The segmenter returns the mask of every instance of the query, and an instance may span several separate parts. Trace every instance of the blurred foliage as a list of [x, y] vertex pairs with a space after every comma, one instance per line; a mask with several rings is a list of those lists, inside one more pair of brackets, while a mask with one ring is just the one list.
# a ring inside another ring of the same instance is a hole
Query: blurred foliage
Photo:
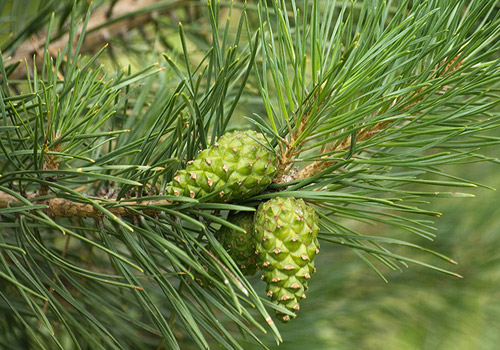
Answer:
[[[495, 215], [500, 215], [500, 200], [494, 191], [481, 188], [474, 192], [478, 197], [452, 199], [430, 198], [423, 208], [429, 210], [439, 208], [443, 216], [435, 221], [437, 236], [434, 242], [412, 237], [414, 243], [450, 256], [460, 264], [452, 269], [465, 277], [461, 280], [413, 265], [401, 272], [393, 271], [385, 272], [388, 284], [372, 273], [352, 251], [341, 246], [322, 242], [329, 249], [323, 249], [317, 260], [318, 273], [303, 304], [304, 311], [293, 323], [278, 326], [285, 342], [280, 346], [273, 346], [274, 338], [271, 334], [261, 337], [262, 341], [272, 349], [342, 349], [391, 350], [402, 349], [485, 350], [494, 349], [500, 341], [500, 250], [500, 222]], [[178, 35], [181, 20], [192, 65], [201, 62], [212, 43], [210, 22], [207, 18], [206, 1], [178, 1], [179, 6], [138, 28], [131, 29], [126, 35], [108, 38], [112, 46], [96, 59], [96, 64], [103, 64], [102, 71], [113, 72], [120, 67], [116, 89], [126, 86], [127, 99], [120, 100], [123, 106], [116, 109], [116, 123], [125, 128], [133, 126], [146, 109], [154, 110], [140, 120], [146, 127], [122, 136], [117, 143], [124, 146], [145, 135], [149, 126], [154, 124], [163, 103], [178, 84], [178, 78], [172, 69], [167, 69], [151, 79], [146, 68], [156, 62], [164, 62], [160, 54], [164, 52], [183, 68], [183, 47]], [[48, 23], [48, 13], [55, 11], [56, 17], [54, 37], [59, 37], [68, 31], [67, 21], [73, 1], [0, 0], [0, 13], [16, 13], [0, 25], [0, 45], [4, 53], [10, 51]], [[142, 332], [130, 326], [127, 320], [115, 316], [111, 309], [99, 310], [99, 300], [86, 306], [93, 311], [102, 311], [101, 318], [115, 326], [117, 339], [121, 336], [130, 339], [130, 348], [168, 346], [160, 342], [148, 325], [140, 324]], [[449, 173], [499, 188], [498, 164], [472, 165], [447, 167]], [[251, 76], [246, 90], [236, 108], [234, 121], [239, 126], [246, 121], [241, 116], [252, 113], [265, 115], [266, 111], [260, 99], [255, 77]], [[0, 334], [8, 334], [8, 339], [0, 339], [0, 345], [11, 349], [26, 348], [23, 326], [14, 315], [5, 313], [0, 321]], [[159, 313], [168, 314], [170, 305], [165, 305], [164, 296], [153, 281], [141, 281], [142, 285], [153, 290], [151, 302], [162, 307]], [[194, 349], [200, 346], [181, 326], [171, 328], [182, 349]], [[353, 224], [352, 229], [384, 237], [384, 230], [394, 230], [383, 225]], [[215, 317], [238, 339], [244, 337], [226, 314], [216, 313]], [[237, 30], [242, 2], [237, 1], [232, 13], [230, 32]], [[127, 317], [141, 319], [141, 306], [131, 303]], [[411, 258], [433, 263], [427, 253], [411, 250]], [[257, 349], [262, 347], [248, 337], [241, 344], [244, 349]], [[66, 242], [54, 235], [54, 247], [61, 252]], [[62, 335], [61, 347], [71, 349], [70, 335]], [[265, 286], [258, 283], [256, 277], [250, 280], [261, 296]], [[83, 14], [89, 1], [76, 1], [76, 8]], [[78, 261], [80, 245], [74, 244], [71, 259]], [[259, 21], [255, 11], [249, 11], [249, 22], [253, 25]], [[140, 72], [140, 86], [126, 74]], [[397, 246], [392, 252], [405, 256], [409, 251]], [[415, 185], [404, 189], [422, 192], [429, 189]], [[213, 348], [224, 348], [213, 338], [208, 338]], [[224, 23], [227, 9], [222, 7], [219, 23]], [[112, 304], [116, 301], [110, 292], [106, 302]], [[14, 87], [21, 92], [28, 87], [21, 84]], [[98, 7], [107, 1], [94, 1], [93, 6]], [[269, 99], [274, 101], [274, 90], [270, 89]], [[411, 236], [397, 231], [404, 240]], [[384, 267], [382, 263], [374, 262], [376, 268]], [[249, 39], [243, 31], [242, 42]], [[43, 334], [44, 339], [50, 339], [50, 335]], [[204, 322], [203, 315], [195, 314]], [[162, 1], [169, 5], [175, 1]], [[489, 154], [496, 159], [499, 154]], [[108, 257], [96, 255], [103, 260]], [[159, 254], [155, 259], [165, 258]], [[256, 9], [251, 2], [249, 8]]]

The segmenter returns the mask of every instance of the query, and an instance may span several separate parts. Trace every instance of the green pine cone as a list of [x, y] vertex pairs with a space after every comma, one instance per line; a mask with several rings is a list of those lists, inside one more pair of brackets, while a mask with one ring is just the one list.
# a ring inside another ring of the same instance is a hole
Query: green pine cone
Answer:
[[212, 146], [200, 152], [194, 160], [188, 163], [186, 169], [178, 171], [176, 175], [166, 188], [169, 194], [177, 196], [188, 196], [192, 198], [199, 198], [214, 192], [218, 194], [213, 198], [212, 202], [227, 202], [246, 198], [259, 193], [266, 189], [277, 172], [275, 155], [254, 139], [264, 141], [263, 135], [253, 131], [235, 131], [226, 133]]
[[[299, 310], [299, 301], [304, 298], [307, 290], [307, 281], [315, 271], [314, 264], [315, 255], [319, 252], [319, 245], [317, 237], [319, 229], [317, 217], [313, 208], [305, 204], [303, 200], [289, 197], [285, 198], [278, 197], [261, 204], [256, 212], [255, 219], [256, 245], [258, 257], [258, 265], [263, 271], [262, 279], [267, 283], [267, 294], [273, 302], [295, 312]], [[277, 312], [277, 318], [284, 322], [290, 321], [290, 316]]]
[[240, 232], [224, 226], [215, 234], [217, 238], [233, 259], [239, 266], [242, 273], [247, 276], [253, 276], [258, 270], [255, 251], [254, 222], [254, 213], [244, 212], [236, 214], [230, 212], [228, 221], [240, 227], [246, 231], [245, 233]]

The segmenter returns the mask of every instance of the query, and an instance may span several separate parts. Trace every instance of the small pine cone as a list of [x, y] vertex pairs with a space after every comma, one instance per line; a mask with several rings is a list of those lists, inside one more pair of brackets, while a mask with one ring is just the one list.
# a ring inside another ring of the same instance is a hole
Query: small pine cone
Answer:
[[236, 214], [234, 212], [230, 212], [229, 217], [229, 221], [245, 230], [245, 233], [224, 226], [216, 233], [216, 237], [234, 260], [239, 266], [241, 271], [244, 275], [251, 276], [255, 274], [258, 270], [255, 251], [256, 250], [254, 232], [254, 213], [243, 212]]

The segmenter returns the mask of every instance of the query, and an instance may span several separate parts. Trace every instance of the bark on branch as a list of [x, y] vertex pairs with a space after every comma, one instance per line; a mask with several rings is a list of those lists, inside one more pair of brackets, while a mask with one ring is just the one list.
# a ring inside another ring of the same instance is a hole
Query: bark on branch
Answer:
[[[71, 201], [71, 200], [60, 198], [54, 198], [35, 203], [42, 203], [48, 205], [45, 210], [46, 214], [52, 217], [65, 217], [100, 218], [104, 216], [103, 213], [90, 204]], [[143, 210], [139, 213], [135, 211], [130, 210], [125, 207], [112, 207], [107, 210], [117, 216], [137, 216], [143, 213], [148, 215], [152, 214], [156, 214], [160, 212], [159, 210], [151, 209], [147, 209]], [[3, 192], [0, 192], [0, 209], [5, 208], [14, 207], [22, 203], [15, 197]], [[144, 201], [138, 201], [133, 198], [128, 200], [120, 201], [121, 205], [125, 204], [136, 205], [152, 205], [157, 206], [171, 204], [171, 202], [166, 200]], [[28, 200], [36, 198], [36, 194], [32, 193], [27, 196]], [[113, 199], [107, 199], [106, 202], [113, 202]]]

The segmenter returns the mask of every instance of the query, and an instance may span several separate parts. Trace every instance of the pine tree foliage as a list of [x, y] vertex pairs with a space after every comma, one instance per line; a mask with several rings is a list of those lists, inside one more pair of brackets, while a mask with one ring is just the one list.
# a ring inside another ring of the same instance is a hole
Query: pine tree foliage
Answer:
[[[278, 196], [300, 198], [314, 207], [319, 219], [319, 238], [323, 251], [335, 244], [349, 248], [384, 280], [383, 269], [400, 270], [415, 264], [458, 277], [444, 265], [455, 261], [416, 243], [416, 238], [435, 239], [432, 218], [441, 214], [427, 205], [426, 197], [471, 197], [456, 189], [483, 186], [448, 172], [449, 165], [498, 161], [480, 154], [481, 147], [498, 145], [500, 139], [488, 133], [500, 124], [500, 16], [498, 1], [433, 0], [423, 1], [282, 1], [185, 3], [165, 0], [123, 18], [166, 9], [170, 12], [149, 18], [154, 26], [133, 30], [139, 41], [117, 39], [112, 49], [98, 47], [94, 55], [84, 55], [86, 28], [105, 1], [88, 6], [78, 2], [45, 1], [32, 19], [19, 26], [13, 19], [23, 8], [14, 4], [5, 22], [17, 26], [12, 36], [2, 38], [0, 109], [0, 311], [5, 317], [0, 323], [1, 348], [70, 349], [152, 349], [209, 348], [244, 349], [243, 339], [265, 346], [260, 335], [269, 332], [278, 343], [283, 340], [271, 316], [276, 311], [293, 316], [290, 311], [269, 301], [259, 280], [246, 277], [215, 234], [222, 226], [241, 231], [228, 218], [230, 211], [253, 212], [261, 202]], [[277, 155], [278, 174], [269, 189], [248, 199], [216, 204], [208, 197], [171, 196], [166, 188], [177, 172], [229, 130], [244, 130], [252, 126], [267, 137], [260, 145]], [[38, 53], [40, 65], [7, 60], [27, 39], [43, 27], [47, 40]], [[110, 58], [118, 65], [123, 61], [117, 56], [126, 52], [139, 64], [116, 70], [102, 64]], [[383, 237], [359, 230], [357, 223], [386, 224]], [[50, 43], [66, 35], [66, 45], [56, 52], [50, 51]], [[20, 64], [27, 73], [23, 79], [12, 78]], [[414, 249], [428, 253], [426, 259], [415, 258]], [[412, 184], [428, 185], [428, 191], [414, 190]], [[116, 19], [91, 30], [96, 31], [116, 23]], [[390, 249], [402, 245], [405, 256]], [[195, 282], [200, 276], [208, 282], [208, 286]], [[178, 41], [170, 39], [174, 30]]]

